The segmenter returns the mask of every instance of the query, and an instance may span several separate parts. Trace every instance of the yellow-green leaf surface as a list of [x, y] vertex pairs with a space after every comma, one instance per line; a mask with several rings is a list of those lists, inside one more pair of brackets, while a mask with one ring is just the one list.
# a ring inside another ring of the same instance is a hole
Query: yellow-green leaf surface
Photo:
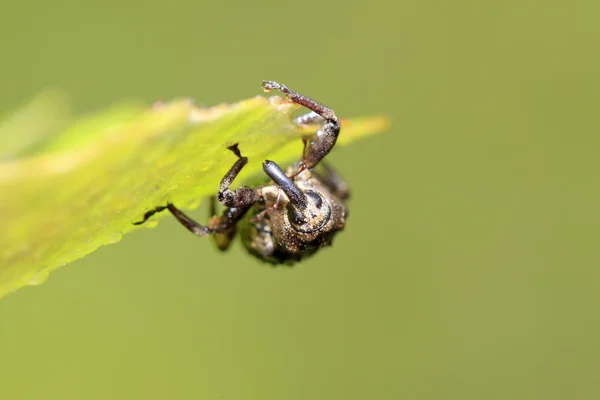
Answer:
[[[53, 93], [48, 93], [0, 120], [0, 297], [25, 285], [42, 283], [51, 271], [92, 252], [100, 246], [119, 241], [125, 233], [138, 228], [131, 225], [148, 210], [169, 200], [187, 209], [197, 206], [201, 198], [215, 193], [221, 178], [235, 160], [235, 156], [225, 148], [236, 142], [250, 161], [240, 178], [240, 182], [259, 171], [264, 157], [282, 162], [300, 157], [302, 146], [299, 136], [314, 131], [316, 127], [299, 127], [292, 122], [291, 115], [298, 107], [276, 96], [269, 98], [260, 96], [236, 103], [201, 109], [184, 100], [148, 107], [136, 104], [126, 104], [66, 123], [61, 97]], [[344, 145], [364, 136], [385, 130], [386, 119], [375, 117], [344, 121], [338, 144]]]

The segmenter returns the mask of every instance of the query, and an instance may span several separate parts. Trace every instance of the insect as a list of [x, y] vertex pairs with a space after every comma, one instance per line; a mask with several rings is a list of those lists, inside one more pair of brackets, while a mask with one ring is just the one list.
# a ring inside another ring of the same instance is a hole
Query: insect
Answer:
[[[266, 91], [279, 89], [290, 100], [307, 107], [311, 112], [296, 119], [298, 124], [311, 124], [323, 122], [320, 130], [312, 137], [304, 138], [304, 148], [302, 160], [290, 167], [286, 174], [274, 161], [267, 160], [263, 162], [263, 170], [271, 180], [265, 185], [254, 188], [243, 186], [235, 190], [229, 189], [232, 183], [248, 162], [248, 157], [243, 157], [237, 143], [227, 148], [237, 156], [237, 160], [221, 181], [218, 195], [211, 197], [210, 206], [212, 216], [207, 225], [199, 224], [170, 203], [146, 212], [142, 220], [133, 224], [141, 225], [157, 212], [168, 210], [183, 226], [196, 235], [213, 237], [219, 249], [227, 250], [238, 231], [245, 247], [253, 256], [272, 264], [292, 264], [317, 252], [320, 248], [330, 245], [335, 234], [344, 228], [348, 214], [346, 202], [350, 196], [348, 186], [334, 169], [324, 163], [319, 166], [320, 171], [314, 169], [329, 152], [334, 145], [340, 130], [338, 118], [333, 110], [303, 95], [291, 91], [285, 86], [272, 81], [263, 81], [263, 87]], [[226, 207], [221, 216], [216, 214], [216, 199]]]

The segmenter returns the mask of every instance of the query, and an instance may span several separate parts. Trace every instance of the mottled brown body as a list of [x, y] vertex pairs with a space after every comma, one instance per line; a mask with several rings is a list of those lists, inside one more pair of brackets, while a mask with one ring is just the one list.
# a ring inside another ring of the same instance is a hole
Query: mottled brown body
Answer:
[[[268, 90], [279, 90], [290, 100], [311, 109], [311, 113], [295, 120], [299, 124], [321, 123], [321, 128], [315, 135], [303, 138], [305, 147], [300, 161], [284, 173], [275, 162], [267, 160], [263, 163], [263, 171], [272, 180], [265, 185], [254, 188], [243, 186], [235, 190], [229, 189], [232, 183], [248, 162], [248, 158], [242, 155], [237, 144], [228, 147], [238, 158], [226, 175], [222, 178], [217, 196], [211, 198], [211, 219], [207, 225], [202, 225], [190, 218], [171, 203], [146, 212], [142, 220], [133, 224], [140, 225], [156, 213], [168, 209], [177, 220], [191, 232], [199, 236], [212, 236], [220, 250], [227, 250], [239, 229], [242, 242], [249, 252], [263, 261], [273, 264], [292, 264], [313, 254], [323, 247], [331, 245], [334, 235], [344, 228], [348, 214], [346, 202], [349, 196], [348, 186], [332, 168], [321, 162], [335, 144], [340, 128], [338, 118], [333, 110], [276, 82], [263, 80], [263, 89]], [[216, 215], [216, 198], [226, 208], [221, 215]], [[317, 172], [317, 163], [322, 172]]]
[[[307, 169], [296, 176], [294, 182], [298, 188], [308, 194], [309, 204], [306, 212], [308, 216], [306, 222], [296, 221], [288, 206], [289, 200], [273, 182], [269, 185], [258, 189], [261, 200], [252, 207], [240, 223], [240, 235], [243, 243], [250, 253], [267, 262], [274, 264], [291, 264], [313, 254], [322, 247], [331, 245], [334, 235], [343, 229], [346, 223], [347, 207], [344, 200], [335, 196], [330, 188], [322, 182]], [[296, 166], [288, 169], [288, 175], [297, 170]], [[261, 214], [265, 215], [257, 221], [256, 216]]]

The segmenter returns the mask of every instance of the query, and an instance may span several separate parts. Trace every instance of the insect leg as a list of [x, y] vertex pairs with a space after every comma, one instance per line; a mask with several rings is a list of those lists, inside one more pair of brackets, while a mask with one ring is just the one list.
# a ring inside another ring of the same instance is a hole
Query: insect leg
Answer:
[[201, 225], [189, 217], [184, 213], [175, 207], [172, 203], [168, 203], [167, 207], [169, 210], [178, 221], [192, 233], [198, 236], [207, 236], [211, 234], [212, 230], [210, 227]]
[[342, 200], [346, 200], [350, 197], [350, 193], [349, 186], [337, 171], [332, 167], [328, 163], [322, 162], [319, 168], [310, 172], [317, 177], [335, 196]]
[[[227, 207], [221, 216], [212, 216], [209, 226], [213, 229], [215, 242], [220, 250], [227, 250], [231, 243], [236, 233], [237, 224], [241, 218], [245, 215], [253, 204], [259, 200], [259, 195], [257, 190], [244, 186], [233, 191], [229, 189], [230, 186], [241, 171], [248, 161], [247, 157], [242, 157], [237, 143], [227, 148], [238, 157], [237, 161], [222, 179], [220, 185], [220, 189], [217, 197], [220, 202]], [[214, 196], [211, 200], [211, 214], [216, 215], [216, 210]]]
[[299, 125], [310, 125], [322, 122], [323, 121], [323, 117], [322, 117], [317, 113], [313, 111], [312, 111], [308, 113], [300, 116], [295, 119], [295, 123]]
[[239, 157], [236, 162], [222, 179], [220, 185], [220, 189], [218, 195], [219, 202], [228, 207], [242, 208], [250, 205], [254, 203], [258, 200], [259, 196], [256, 190], [245, 186], [240, 187], [234, 191], [230, 190], [229, 187], [241, 171], [248, 161], [248, 157], [242, 157], [237, 143], [227, 148]]
[[230, 207], [226, 208], [221, 216], [213, 216], [208, 224], [212, 229], [213, 237], [218, 248], [223, 251], [228, 249], [237, 231], [237, 224], [241, 218], [243, 218], [250, 208], [251, 206], [239, 207]]
[[144, 214], [143, 219], [140, 221], [134, 222], [133, 225], [140, 225], [144, 223], [151, 217], [155, 214], [164, 210], [167, 209], [167, 206], [160, 206], [148, 211]]
[[[340, 122], [334, 110], [306, 96], [292, 91], [284, 85], [278, 83], [273, 81], [263, 81], [262, 85], [265, 91], [278, 90], [284, 94], [290, 100], [309, 109], [326, 121], [319, 131], [313, 136], [309, 138], [307, 147], [303, 155], [303, 164], [300, 169], [295, 175], [307, 168], [312, 168], [318, 164], [330, 151], [334, 146], [340, 131]], [[310, 114], [299, 119], [303, 123], [307, 123], [314, 122], [318, 119]]]

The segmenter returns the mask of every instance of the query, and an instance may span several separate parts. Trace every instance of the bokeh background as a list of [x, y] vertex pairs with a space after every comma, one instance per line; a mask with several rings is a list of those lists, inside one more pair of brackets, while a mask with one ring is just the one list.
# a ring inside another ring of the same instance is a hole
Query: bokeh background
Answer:
[[[195, 0], [7, 1], [0, 4], [0, 108], [10, 109], [42, 88], [59, 85], [73, 96], [78, 111], [90, 111], [128, 97], [152, 101], [189, 95], [206, 106], [259, 94], [261, 79], [277, 79], [334, 107], [342, 117], [387, 113], [394, 121], [389, 133], [331, 153], [330, 158], [353, 187], [350, 223], [331, 248], [292, 269], [267, 267], [251, 259], [238, 244], [228, 254], [219, 254], [209, 241], [194, 237], [168, 218], [153, 230], [140, 230], [58, 271], [42, 286], [23, 289], [0, 301], [0, 399], [8, 399], [472, 399], [595, 399], [600, 396], [599, 229], [598, 107], [600, 103], [599, 7], [591, 1], [402, 1], [206, 2]], [[208, 215], [202, 206], [192, 214], [202, 221]]]

